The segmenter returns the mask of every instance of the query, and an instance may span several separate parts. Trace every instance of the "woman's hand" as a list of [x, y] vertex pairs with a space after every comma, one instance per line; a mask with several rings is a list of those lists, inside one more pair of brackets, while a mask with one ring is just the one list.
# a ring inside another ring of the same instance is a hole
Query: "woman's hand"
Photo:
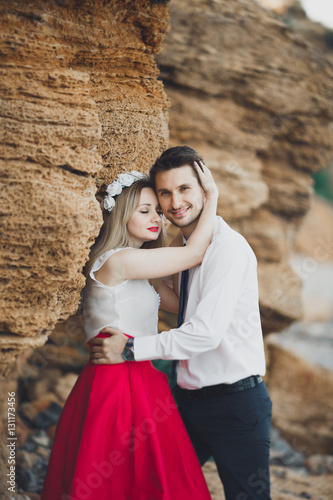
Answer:
[[119, 330], [115, 328], [109, 327], [105, 327], [100, 333], [108, 333], [112, 336], [105, 338], [93, 338], [89, 343], [90, 353], [90, 357], [91, 363], [96, 365], [107, 364], [117, 364], [124, 363], [125, 361], [122, 355], [124, 349], [128, 338]]
[[199, 161], [193, 163], [194, 167], [196, 170], [202, 187], [205, 193], [207, 198], [218, 198], [218, 190], [214, 180], [210, 171], [203, 162]]

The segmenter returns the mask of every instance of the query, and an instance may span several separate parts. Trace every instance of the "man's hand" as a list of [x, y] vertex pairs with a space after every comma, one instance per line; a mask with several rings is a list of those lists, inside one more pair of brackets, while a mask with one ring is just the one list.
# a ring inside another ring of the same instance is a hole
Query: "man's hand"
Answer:
[[128, 338], [120, 330], [111, 327], [107, 327], [100, 331], [103, 333], [110, 333], [112, 336], [105, 338], [94, 338], [89, 342], [90, 350], [90, 357], [91, 363], [96, 365], [105, 364], [115, 364], [124, 363], [125, 361], [122, 355], [124, 349]]

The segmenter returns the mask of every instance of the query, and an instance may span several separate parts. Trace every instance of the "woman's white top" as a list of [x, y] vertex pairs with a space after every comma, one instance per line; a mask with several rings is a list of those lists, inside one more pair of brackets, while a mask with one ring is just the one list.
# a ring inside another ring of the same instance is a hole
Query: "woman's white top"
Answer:
[[115, 286], [107, 286], [97, 280], [95, 274], [101, 268], [108, 258], [116, 252], [123, 250], [124, 248], [108, 251], [101, 255], [95, 262], [90, 272], [83, 294], [83, 313], [87, 342], [97, 335], [104, 327], [109, 326], [117, 328], [123, 332], [134, 337], [152, 335], [157, 333], [158, 310], [160, 301], [160, 297], [155, 290], [146, 279], [141, 279], [135, 280], [129, 279]]

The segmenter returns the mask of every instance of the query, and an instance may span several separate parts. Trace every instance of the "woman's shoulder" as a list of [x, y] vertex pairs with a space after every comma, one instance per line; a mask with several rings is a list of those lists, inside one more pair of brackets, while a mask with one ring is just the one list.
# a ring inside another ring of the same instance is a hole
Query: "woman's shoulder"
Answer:
[[125, 281], [129, 278], [125, 274], [127, 255], [136, 249], [130, 247], [119, 247], [119, 248], [106, 251], [95, 260], [89, 275], [92, 280], [112, 287]]
[[131, 247], [119, 247], [119, 248], [107, 250], [98, 257], [93, 264], [91, 269], [89, 275], [94, 281], [95, 279], [95, 273], [101, 269], [105, 264], [110, 265], [113, 259], [110, 259], [113, 255], [118, 254], [123, 250], [127, 250]]

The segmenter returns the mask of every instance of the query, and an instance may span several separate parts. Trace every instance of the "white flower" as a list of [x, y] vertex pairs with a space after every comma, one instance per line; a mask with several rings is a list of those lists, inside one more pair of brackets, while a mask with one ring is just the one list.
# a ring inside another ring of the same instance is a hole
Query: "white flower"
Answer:
[[132, 171], [129, 173], [118, 174], [118, 179], [112, 182], [106, 189], [107, 194], [104, 200], [104, 208], [111, 213], [115, 205], [115, 197], [121, 194], [124, 187], [128, 187], [132, 185], [136, 181], [145, 177], [142, 173], [136, 171]]
[[118, 180], [115, 180], [114, 182], [107, 187], [106, 192], [111, 196], [115, 196], [119, 195], [122, 191], [122, 186]]
[[112, 212], [113, 209], [115, 205], [115, 200], [110, 194], [106, 196], [104, 200], [104, 207], [107, 211]]
[[127, 187], [131, 186], [135, 181], [136, 180], [131, 174], [127, 173], [123, 173], [118, 175], [118, 182], [124, 186]]
[[130, 174], [136, 178], [135, 180], [141, 179], [145, 177], [145, 175], [143, 173], [132, 170], [130, 173]]

